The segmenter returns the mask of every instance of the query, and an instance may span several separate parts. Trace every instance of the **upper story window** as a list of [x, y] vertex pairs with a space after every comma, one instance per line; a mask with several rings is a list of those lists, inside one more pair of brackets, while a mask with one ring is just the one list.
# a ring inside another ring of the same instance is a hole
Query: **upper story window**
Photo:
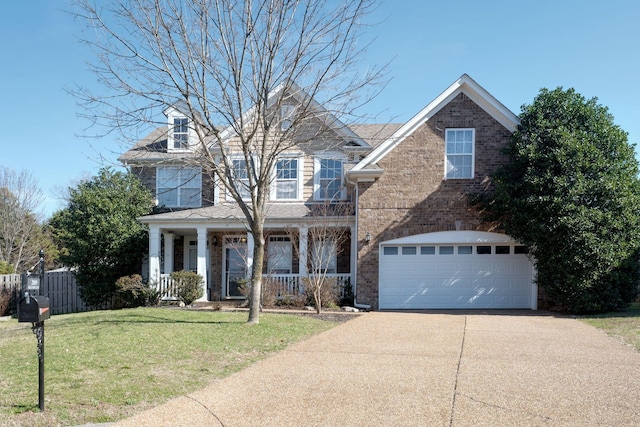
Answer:
[[249, 200], [251, 196], [249, 177], [248, 173], [247, 164], [244, 158], [239, 157], [239, 158], [232, 159], [232, 177], [231, 177], [234, 181], [238, 192], [240, 196], [243, 200]]
[[295, 110], [295, 106], [290, 104], [283, 104], [280, 109], [280, 118], [281, 130], [286, 131], [291, 127], [293, 123]]
[[344, 158], [339, 158], [327, 156], [325, 157], [316, 157], [314, 164], [314, 200], [340, 200], [345, 198], [346, 194], [342, 184], [342, 179]]
[[447, 129], [445, 134], [446, 156], [446, 168], [445, 175], [446, 179], [471, 179], [474, 175], [474, 163], [475, 129]]
[[183, 117], [173, 118], [173, 127], [172, 131], [173, 139], [173, 149], [188, 149], [189, 145], [189, 138], [188, 119]]
[[157, 167], [157, 175], [156, 190], [158, 203], [167, 207], [201, 207], [202, 182], [201, 168], [188, 167]]
[[298, 200], [302, 198], [302, 169], [303, 159], [296, 157], [284, 157], [276, 160], [274, 183], [272, 189], [271, 200]]

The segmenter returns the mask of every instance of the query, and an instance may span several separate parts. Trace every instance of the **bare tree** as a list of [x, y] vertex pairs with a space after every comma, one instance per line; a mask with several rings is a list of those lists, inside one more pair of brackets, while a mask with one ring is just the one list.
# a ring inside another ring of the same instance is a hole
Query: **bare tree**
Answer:
[[353, 206], [349, 203], [333, 203], [327, 202], [311, 206], [310, 218], [313, 218], [313, 225], [308, 230], [307, 240], [308, 244], [307, 251], [302, 250], [300, 244], [301, 236], [297, 235], [299, 229], [291, 229], [287, 231], [290, 237], [294, 251], [299, 258], [307, 257], [306, 261], [308, 266], [306, 275], [303, 279], [306, 292], [312, 292], [317, 313], [321, 314], [325, 296], [334, 292], [340, 285], [330, 275], [337, 273], [337, 259], [344, 250], [344, 244], [349, 241], [350, 229], [347, 223], [339, 224], [353, 214]]
[[41, 247], [42, 230], [37, 213], [44, 199], [43, 195], [33, 175], [27, 171], [17, 172], [0, 165], [0, 260], [8, 264], [17, 272], [30, 268], [39, 258], [38, 254]]
[[[375, 0], [343, 0], [336, 2], [321, 0], [134, 0], [117, 2], [109, 9], [96, 8], [90, 0], [77, 0], [74, 14], [87, 22], [90, 30], [83, 40], [95, 49], [97, 61], [91, 67], [108, 92], [100, 94], [79, 88], [74, 92], [90, 118], [110, 129], [141, 128], [142, 123], [152, 123], [158, 112], [172, 106], [189, 118], [200, 147], [196, 160], [203, 170], [216, 176], [244, 213], [243, 222], [255, 241], [251, 275], [252, 295], [248, 322], [258, 324], [265, 242], [264, 237], [265, 208], [274, 165], [279, 154], [294, 147], [329, 138], [325, 133], [328, 127], [355, 120], [357, 110], [380, 90], [385, 67], [364, 69], [356, 62], [369, 45], [358, 39], [365, 27], [364, 19], [375, 5]], [[240, 153], [242, 162], [234, 161], [234, 153]]]

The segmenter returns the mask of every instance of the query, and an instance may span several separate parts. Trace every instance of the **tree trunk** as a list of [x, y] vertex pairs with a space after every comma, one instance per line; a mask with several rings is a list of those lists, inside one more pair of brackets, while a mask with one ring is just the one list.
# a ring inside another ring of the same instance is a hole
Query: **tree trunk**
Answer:
[[253, 324], [258, 324], [260, 315], [261, 303], [262, 276], [264, 257], [264, 237], [262, 224], [256, 224], [251, 231], [254, 238], [253, 261], [252, 269], [251, 273], [252, 281], [248, 323]]
[[316, 310], [317, 314], [321, 314], [322, 307], [321, 294], [321, 287], [320, 287], [318, 282], [315, 283], [314, 293], [314, 297], [316, 305]]

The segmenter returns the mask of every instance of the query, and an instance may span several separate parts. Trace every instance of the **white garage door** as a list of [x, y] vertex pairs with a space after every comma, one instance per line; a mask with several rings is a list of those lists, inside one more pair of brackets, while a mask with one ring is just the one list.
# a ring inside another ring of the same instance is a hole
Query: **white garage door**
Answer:
[[537, 287], [534, 282], [534, 268], [526, 253], [526, 249], [504, 234], [469, 231], [449, 231], [424, 234], [385, 242], [380, 245], [379, 268], [379, 309], [444, 309], [519, 308], [536, 309], [537, 297]]

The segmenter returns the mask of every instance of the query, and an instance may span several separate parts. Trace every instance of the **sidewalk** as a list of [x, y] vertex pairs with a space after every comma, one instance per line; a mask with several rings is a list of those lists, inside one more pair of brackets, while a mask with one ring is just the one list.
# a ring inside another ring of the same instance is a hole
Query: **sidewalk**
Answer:
[[637, 425], [640, 421], [640, 354], [578, 320], [543, 315], [535, 312], [490, 314], [443, 313], [439, 314], [374, 312], [364, 315], [291, 347], [246, 369], [187, 396], [183, 396], [115, 424], [119, 426], [465, 426], [542, 425], [546, 426]]

